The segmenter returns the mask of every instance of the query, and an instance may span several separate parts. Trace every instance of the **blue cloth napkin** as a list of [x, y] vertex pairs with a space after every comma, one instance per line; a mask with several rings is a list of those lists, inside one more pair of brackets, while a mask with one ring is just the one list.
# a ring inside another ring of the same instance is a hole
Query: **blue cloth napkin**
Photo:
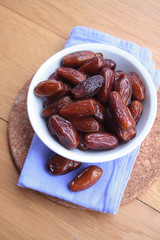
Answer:
[[[97, 183], [91, 187], [83, 191], [77, 192], [76, 193], [69, 190], [68, 185], [71, 180], [84, 168], [92, 164], [85, 163], [78, 169], [65, 175], [59, 176], [54, 176], [46, 170], [46, 165], [48, 161], [55, 153], [51, 152], [51, 150], [47, 148], [35, 134], [32, 141], [29, 151], [18, 182], [18, 186], [35, 190], [79, 205], [87, 208], [106, 213], [115, 214], [118, 210], [122, 197], [131, 173], [134, 164], [140, 148], [140, 146], [129, 154], [113, 161], [95, 164], [103, 169], [103, 175]], [[155, 64], [152, 60], [152, 55], [151, 51], [134, 43], [121, 40], [115, 37], [99, 31], [79, 26], [75, 26], [72, 30], [65, 47], [67, 47], [78, 44], [91, 42], [109, 44], [120, 48], [126, 51], [138, 59], [145, 67], [151, 76], [155, 85], [156, 89], [158, 89], [160, 78], [160, 72], [155, 69]]]

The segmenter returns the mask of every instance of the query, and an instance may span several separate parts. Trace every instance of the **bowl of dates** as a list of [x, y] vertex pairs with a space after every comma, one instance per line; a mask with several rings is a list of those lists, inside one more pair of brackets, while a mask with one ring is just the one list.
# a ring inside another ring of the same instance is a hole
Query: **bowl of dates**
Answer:
[[150, 131], [155, 119], [157, 107], [157, 101], [155, 88], [151, 78], [144, 66], [136, 59], [128, 53], [118, 48], [112, 46], [101, 44], [88, 43], [74, 46], [65, 49], [51, 56], [37, 71], [32, 80], [28, 91], [27, 104], [28, 115], [32, 126], [35, 132], [41, 140], [49, 149], [66, 158], [81, 162], [88, 162], [93, 163], [109, 161], [119, 158], [129, 153], [141, 144]]

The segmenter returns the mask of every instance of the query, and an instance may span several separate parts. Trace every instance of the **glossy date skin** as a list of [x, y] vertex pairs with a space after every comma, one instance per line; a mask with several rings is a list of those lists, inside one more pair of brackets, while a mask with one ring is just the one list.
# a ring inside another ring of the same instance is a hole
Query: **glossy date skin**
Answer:
[[55, 97], [59, 94], [64, 90], [64, 85], [61, 81], [55, 80], [46, 80], [41, 82], [34, 88], [34, 92], [37, 96], [42, 97]]
[[68, 159], [59, 155], [55, 155], [55, 156], [51, 158], [52, 159], [48, 162], [47, 166], [47, 170], [48, 168], [49, 172], [55, 175], [63, 175], [67, 173], [75, 170], [81, 166], [82, 164], [82, 163]]
[[53, 131], [59, 140], [62, 145], [69, 150], [70, 150], [77, 147], [80, 141], [79, 136], [76, 130], [71, 123], [67, 120], [63, 118], [57, 114], [56, 114], [49, 118], [49, 128], [53, 130], [50, 131]]
[[92, 186], [99, 180], [103, 173], [103, 171], [100, 167], [93, 165], [92, 165], [82, 170], [82, 171], [77, 177], [70, 182], [69, 187], [72, 191], [79, 191], [84, 190]]
[[60, 109], [60, 115], [65, 118], [69, 119], [74, 118], [80, 118], [94, 115], [95, 114], [97, 110], [96, 109], [96, 101], [94, 99], [90, 98], [87, 98], [89, 99], [78, 100], [74, 102], [67, 105]]
[[137, 100], [135, 100], [130, 104], [129, 108], [134, 120], [136, 123], [137, 124], [142, 114], [143, 110], [143, 106], [141, 102]]
[[73, 95], [76, 99], [86, 98], [87, 97], [91, 97], [95, 95], [99, 90], [102, 86], [104, 82], [104, 77], [100, 75], [96, 75], [91, 77], [90, 77], [83, 81], [73, 88], [72, 89], [71, 91]]
[[141, 101], [145, 99], [146, 96], [145, 91], [145, 86], [141, 78], [134, 72], [130, 72], [130, 74], [129, 75], [132, 86], [132, 91], [133, 97], [137, 100]]
[[79, 52], [75, 52], [67, 55], [63, 57], [62, 61], [62, 65], [68, 67], [77, 68], [81, 66], [87, 61], [95, 56], [95, 53], [91, 51], [77, 51]]
[[97, 133], [89, 133], [85, 135], [85, 137], [84, 142], [86, 146], [90, 149], [99, 150], [106, 150], [113, 149], [117, 147], [119, 142], [117, 137], [114, 134], [105, 132], [99, 132]]
[[42, 114], [43, 117], [49, 117], [54, 114], [59, 113], [60, 109], [65, 106], [72, 102], [73, 102], [69, 96], [66, 96], [62, 97], [58, 99], [57, 100], [50, 103], [43, 109]]
[[127, 74], [123, 74], [123, 77], [117, 81], [116, 88], [115, 86], [115, 91], [119, 92], [120, 95], [124, 104], [128, 106], [131, 100], [132, 92], [132, 85], [128, 75]]
[[86, 75], [85, 75], [79, 71], [75, 69], [67, 67], [59, 67], [58, 69], [57, 67], [57, 72], [59, 75], [60, 76], [66, 79], [71, 83], [75, 85], [79, 84], [81, 82], [86, 79]]
[[88, 116], [90, 117], [81, 118], [77, 119], [70, 119], [71, 122], [76, 129], [81, 132], [95, 132], [99, 131], [99, 130], [101, 127], [100, 123], [92, 117]]
[[114, 71], [112, 69], [105, 67], [101, 72], [101, 74], [104, 78], [104, 82], [101, 88], [98, 93], [98, 100], [102, 103], [106, 103], [108, 101], [109, 95], [113, 87], [114, 77]]
[[115, 91], [114, 91], [112, 92], [111, 92], [109, 100], [109, 105], [111, 112], [112, 113], [114, 118], [119, 126], [123, 129], [131, 129], [129, 128], [135, 127], [135, 122], [128, 107], [124, 104], [119, 93]]
[[78, 70], [83, 73], [91, 76], [98, 74], [101, 69], [105, 66], [105, 62], [102, 56], [96, 56], [92, 58], [83, 64]]
[[105, 67], [109, 68], [113, 70], [115, 70], [116, 66], [116, 64], [113, 60], [109, 59], [105, 59]]

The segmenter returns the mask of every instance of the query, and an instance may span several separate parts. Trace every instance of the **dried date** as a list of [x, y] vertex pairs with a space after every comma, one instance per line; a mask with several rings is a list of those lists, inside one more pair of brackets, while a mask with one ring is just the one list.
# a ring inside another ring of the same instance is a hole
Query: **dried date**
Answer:
[[67, 120], [63, 118], [57, 114], [56, 114], [49, 118], [49, 128], [52, 129], [52, 130], [58, 138], [60, 142], [65, 148], [69, 149], [69, 150], [77, 147], [80, 141], [79, 138], [78, 134], [76, 130], [71, 123]]
[[137, 100], [141, 101], [145, 99], [146, 96], [145, 91], [145, 86], [141, 78], [134, 72], [130, 72], [130, 74], [129, 75], [132, 86], [132, 91], [133, 97]]
[[77, 70], [72, 68], [66, 67], [59, 67], [58, 69], [57, 67], [57, 72], [59, 75], [60, 76], [66, 79], [70, 82], [74, 84], [75, 85], [79, 84], [81, 82], [86, 79], [86, 76], [84, 74]]
[[82, 98], [91, 97], [95, 95], [100, 89], [102, 86], [104, 82], [104, 77], [100, 75], [96, 75], [91, 77], [90, 77], [80, 83], [74, 87], [71, 91], [74, 97], [79, 99]]
[[92, 186], [99, 180], [103, 173], [103, 171], [100, 167], [93, 165], [92, 165], [82, 170], [82, 171], [77, 177], [70, 182], [69, 186], [72, 191], [80, 191], [88, 188]]
[[137, 100], [134, 100], [129, 107], [131, 113], [135, 122], [137, 123], [139, 120], [142, 114], [143, 110], [143, 106], [141, 102]]
[[90, 149], [99, 150], [107, 150], [116, 148], [118, 144], [118, 138], [113, 134], [105, 132], [100, 132], [96, 133], [89, 133], [85, 135], [85, 139], [84, 142], [86, 146]]
[[75, 170], [81, 166], [82, 164], [82, 163], [68, 159], [57, 154], [53, 157], [51, 159], [48, 163], [47, 166], [47, 170], [48, 168], [49, 172], [55, 175], [63, 175], [67, 173]]

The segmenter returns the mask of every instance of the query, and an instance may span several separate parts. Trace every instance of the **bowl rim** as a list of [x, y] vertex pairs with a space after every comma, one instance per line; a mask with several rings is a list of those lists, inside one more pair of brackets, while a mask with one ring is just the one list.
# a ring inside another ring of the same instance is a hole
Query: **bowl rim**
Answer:
[[[152, 80], [149, 74], [145, 68], [140, 61], [133, 56], [127, 52], [117, 47], [111, 45], [98, 43], [83, 43], [66, 48], [56, 53], [47, 59], [39, 68], [32, 79], [29, 88], [27, 96], [27, 110], [30, 122], [36, 134], [45, 145], [50, 149], [58, 154], [62, 156], [70, 159], [82, 162], [93, 163], [104, 162], [111, 161], [126, 155], [131, 152], [137, 147], [140, 146], [143, 141], [146, 137], [150, 131], [152, 127], [155, 120], [157, 109], [157, 100], [156, 91]], [[133, 143], [130, 139], [130, 144], [128, 148], [125, 149], [125, 154], [123, 148], [116, 152], [111, 153], [112, 150], [99, 151], [95, 151], [96, 154], [89, 155], [82, 158], [81, 154], [75, 154], [73, 150], [68, 150], [64, 148], [64, 151], [60, 148], [56, 146], [62, 145], [57, 141], [55, 147], [54, 143], [46, 143], [46, 139], [44, 139], [44, 134], [41, 133], [32, 118], [32, 112], [29, 107], [32, 103], [31, 100], [33, 93], [33, 87], [36, 80], [51, 62], [57, 57], [68, 54], [72, 52], [86, 50], [95, 47], [101, 47], [111, 52], [116, 52], [120, 55], [128, 59], [132, 64], [141, 69], [140, 71], [145, 78], [147, 78], [150, 83], [150, 87], [152, 91], [152, 97], [151, 99], [154, 104], [154, 109], [153, 107], [150, 109], [149, 118], [143, 130]], [[107, 154], [102, 154], [104, 152]]]

